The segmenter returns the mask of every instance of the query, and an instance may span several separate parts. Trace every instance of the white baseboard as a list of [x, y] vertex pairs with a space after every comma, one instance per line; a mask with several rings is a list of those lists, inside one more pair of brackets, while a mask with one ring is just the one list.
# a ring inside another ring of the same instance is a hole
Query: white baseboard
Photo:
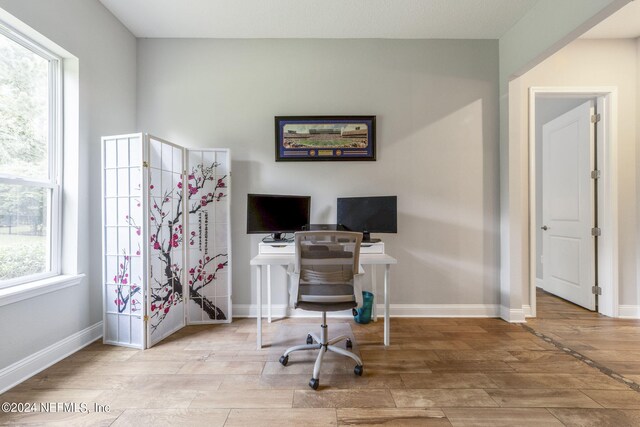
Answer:
[[[499, 317], [499, 306], [494, 304], [390, 304], [390, 317]], [[275, 318], [286, 317], [317, 317], [316, 313], [307, 311], [290, 309], [284, 304], [272, 304], [272, 316]], [[254, 304], [249, 305], [245, 304], [234, 304], [233, 309], [234, 317], [246, 317], [255, 318], [257, 315], [257, 306]], [[328, 317], [352, 317], [350, 310], [337, 312], [328, 313]], [[384, 307], [381, 303], [377, 308], [380, 317], [384, 312]], [[267, 306], [263, 304], [262, 313], [263, 317], [267, 317]]]
[[500, 317], [504, 320], [511, 323], [526, 323], [524, 310], [523, 308], [517, 309], [510, 309], [504, 306], [500, 306]]
[[[390, 306], [390, 316], [395, 317], [499, 317], [499, 312], [498, 305], [492, 304], [394, 304]], [[378, 313], [383, 313], [384, 307], [382, 306], [378, 306]]]
[[525, 318], [529, 317], [533, 317], [532, 313], [532, 309], [531, 305], [523, 305], [523, 308], [522, 308]]
[[101, 337], [103, 332], [103, 322], [101, 321], [60, 341], [33, 354], [1, 370], [0, 371], [0, 394], [15, 386], [81, 349]]
[[619, 313], [618, 318], [635, 319], [640, 319], [640, 306], [638, 305], [619, 305]]
[[537, 288], [544, 289], [544, 283], [543, 279], [539, 278], [536, 278], [535, 280], [536, 286]]

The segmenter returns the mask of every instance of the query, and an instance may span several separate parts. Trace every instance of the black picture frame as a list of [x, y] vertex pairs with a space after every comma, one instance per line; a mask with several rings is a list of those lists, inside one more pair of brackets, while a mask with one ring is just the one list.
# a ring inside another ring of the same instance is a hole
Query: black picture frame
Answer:
[[275, 161], [376, 161], [376, 116], [368, 115], [357, 115], [355, 116], [275, 116]]

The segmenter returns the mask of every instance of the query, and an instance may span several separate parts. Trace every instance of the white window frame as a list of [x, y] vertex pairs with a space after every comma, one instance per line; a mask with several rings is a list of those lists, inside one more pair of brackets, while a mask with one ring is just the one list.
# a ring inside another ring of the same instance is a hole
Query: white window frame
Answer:
[[47, 272], [17, 277], [9, 280], [0, 280], [0, 290], [61, 275], [62, 229], [62, 196], [63, 192], [62, 179], [62, 162], [63, 148], [62, 121], [63, 101], [62, 97], [63, 87], [62, 58], [20, 32], [0, 20], [0, 34], [15, 42], [48, 61], [49, 66], [48, 77], [49, 121], [48, 148], [49, 176], [47, 180], [39, 180], [20, 177], [0, 173], [0, 184], [8, 184], [28, 186], [38, 188], [45, 188], [51, 190], [48, 202], [47, 220], [48, 234], [48, 249]]

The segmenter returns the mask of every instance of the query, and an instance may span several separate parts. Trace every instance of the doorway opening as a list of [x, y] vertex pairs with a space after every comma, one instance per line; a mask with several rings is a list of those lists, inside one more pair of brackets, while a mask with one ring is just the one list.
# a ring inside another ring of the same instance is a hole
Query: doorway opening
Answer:
[[[530, 316], [535, 317], [537, 312], [536, 288], [540, 287], [553, 294], [610, 317], [618, 317], [618, 291], [617, 262], [617, 184], [615, 171], [617, 167], [616, 132], [615, 122], [617, 99], [616, 87], [596, 88], [532, 87], [530, 91], [529, 114], [529, 182], [530, 290], [529, 294], [531, 309]], [[582, 138], [585, 134], [576, 130], [578, 126], [591, 131], [591, 145], [580, 155], [571, 156], [577, 144], [567, 143], [566, 136], [571, 131]], [[556, 145], [547, 144], [546, 157], [543, 153], [543, 137], [549, 141], [556, 137]], [[594, 121], [588, 128], [581, 116]], [[545, 181], [550, 191], [544, 194]], [[545, 194], [547, 208], [543, 213]], [[572, 159], [568, 163], [557, 159]]]

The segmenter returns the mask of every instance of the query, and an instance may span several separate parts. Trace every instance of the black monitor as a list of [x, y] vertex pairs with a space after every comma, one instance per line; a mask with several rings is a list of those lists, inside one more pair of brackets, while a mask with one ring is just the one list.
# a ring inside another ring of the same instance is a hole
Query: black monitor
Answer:
[[347, 230], [363, 232], [363, 241], [368, 242], [378, 241], [378, 239], [371, 240], [370, 233], [397, 233], [397, 196], [377, 196], [373, 197], [359, 197], [337, 198], [337, 223]]
[[276, 195], [254, 194], [248, 194], [247, 203], [247, 234], [271, 234], [274, 241], [282, 241], [282, 233], [291, 233], [304, 230], [310, 221], [310, 196], [304, 196]]

